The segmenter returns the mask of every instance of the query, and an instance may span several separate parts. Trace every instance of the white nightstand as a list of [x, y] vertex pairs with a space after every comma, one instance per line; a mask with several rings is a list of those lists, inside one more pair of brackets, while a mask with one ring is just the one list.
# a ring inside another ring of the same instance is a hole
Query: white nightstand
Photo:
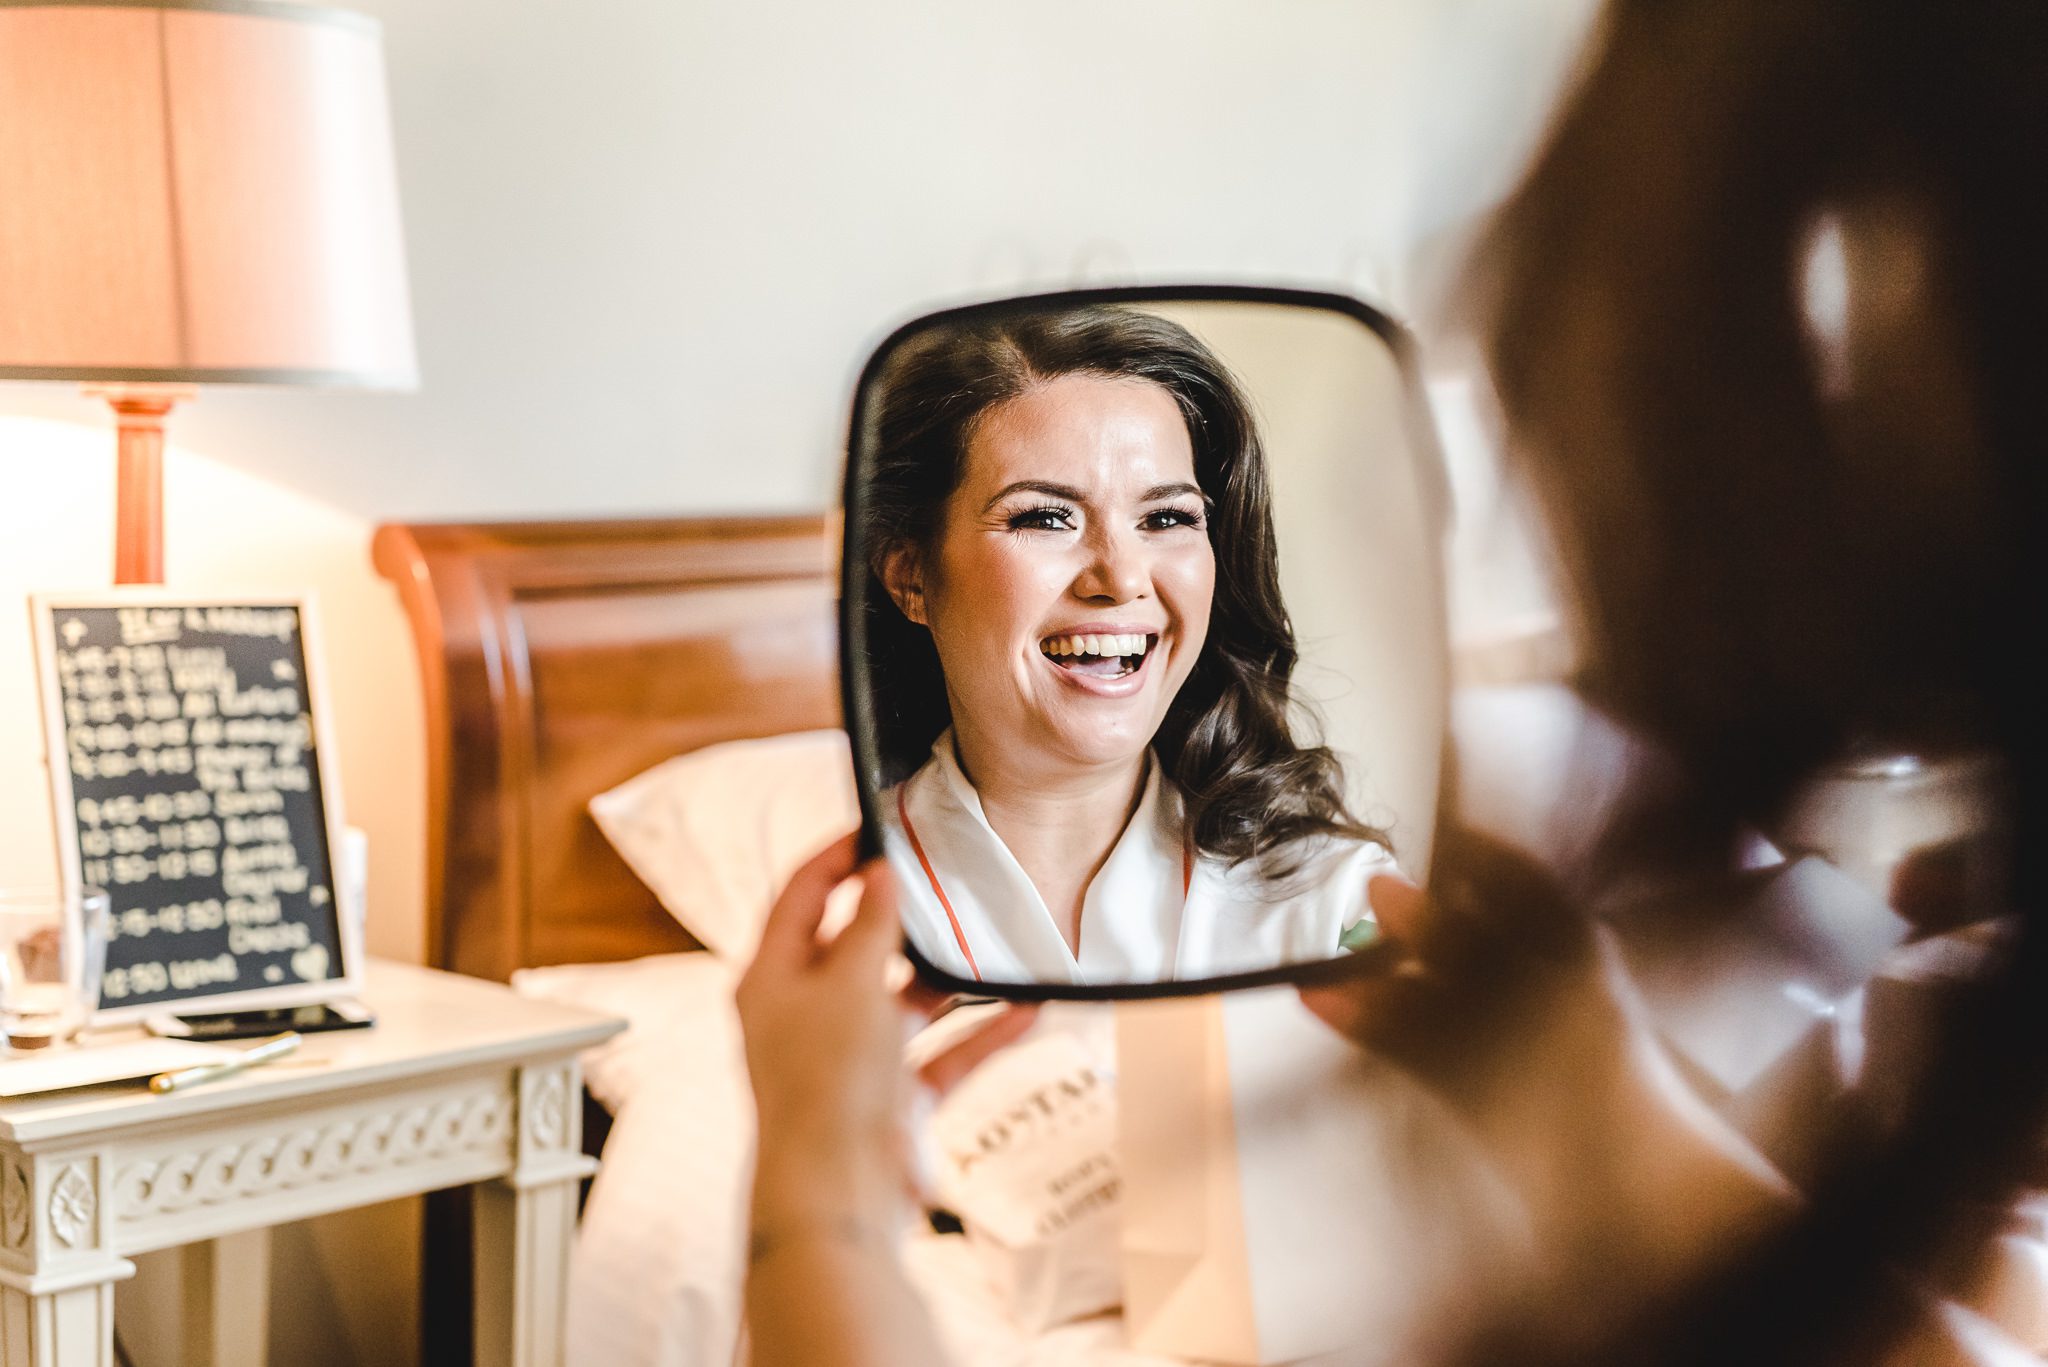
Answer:
[[561, 1363], [567, 1254], [574, 1231], [578, 1182], [596, 1166], [580, 1152], [581, 1084], [577, 1053], [625, 1028], [617, 1019], [519, 997], [503, 986], [423, 968], [373, 961], [363, 998], [379, 1018], [373, 1029], [311, 1035], [291, 1059], [185, 1092], [156, 1097], [138, 1082], [0, 1104], [0, 1360], [7, 1367], [112, 1367], [113, 1285], [135, 1271], [128, 1255], [205, 1242], [213, 1289], [230, 1288], [243, 1311], [188, 1315], [186, 1361], [262, 1362], [261, 1295], [248, 1292], [266, 1261], [245, 1236], [286, 1221], [476, 1182], [477, 1361], [535, 1367]]

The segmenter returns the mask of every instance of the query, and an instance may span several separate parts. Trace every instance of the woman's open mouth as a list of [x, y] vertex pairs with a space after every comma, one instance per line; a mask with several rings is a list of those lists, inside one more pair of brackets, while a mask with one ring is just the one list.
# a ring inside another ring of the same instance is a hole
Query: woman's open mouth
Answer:
[[1141, 669], [1149, 652], [1156, 646], [1159, 638], [1155, 634], [1125, 633], [1066, 635], [1048, 637], [1041, 642], [1040, 651], [1056, 666], [1069, 673], [1100, 680], [1121, 679]]

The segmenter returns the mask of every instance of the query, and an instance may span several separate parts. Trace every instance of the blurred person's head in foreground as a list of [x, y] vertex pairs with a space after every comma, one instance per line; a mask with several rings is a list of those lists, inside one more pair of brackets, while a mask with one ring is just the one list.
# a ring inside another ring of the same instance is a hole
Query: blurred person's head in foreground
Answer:
[[[1575, 638], [1580, 693], [1662, 751], [1682, 779], [1675, 794], [1604, 857], [1724, 858], [1738, 823], [1765, 821], [1819, 765], [1871, 744], [1922, 753], [1967, 749], [1998, 755], [2009, 786], [2015, 856], [1991, 913], [2034, 906], [2042, 856], [2029, 850], [2045, 774], [2035, 715], [2044, 704], [2042, 572], [2032, 562], [2048, 534], [2037, 416], [2047, 221], [2037, 180], [2048, 131], [2048, 10], [2023, 3], [1947, 6], [1844, 0], [1624, 0], [1610, 8], [1593, 57], [1537, 161], [1478, 253], [1472, 284], [1516, 466], [1547, 529]], [[1968, 1258], [1983, 1229], [1957, 1230], [1955, 1210], [1993, 1207], [2036, 1142], [2042, 1086], [2030, 1057], [2043, 1037], [2048, 968], [2031, 924], [2004, 971], [1939, 1047], [1944, 1063], [1896, 1145], [1845, 1146], [1796, 1227], [1731, 1263], [1725, 1279], [1622, 1334], [1621, 1356], [1710, 1361], [1865, 1359], [1904, 1298], [1889, 1279]]]

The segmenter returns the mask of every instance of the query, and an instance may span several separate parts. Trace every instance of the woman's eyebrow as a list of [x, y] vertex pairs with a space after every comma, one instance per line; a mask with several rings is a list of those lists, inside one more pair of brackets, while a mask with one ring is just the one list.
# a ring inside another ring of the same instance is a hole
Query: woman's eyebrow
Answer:
[[[1075, 487], [1042, 480], [1020, 480], [1007, 485], [986, 502], [983, 511], [987, 512], [1008, 497], [1021, 492], [1028, 492], [1085, 505], [1090, 501], [1086, 492]], [[1186, 495], [1205, 498], [1199, 486], [1185, 481], [1152, 486], [1141, 493], [1138, 502], [1154, 502]]]
[[1009, 484], [988, 500], [984, 507], [984, 513], [1013, 494], [1021, 492], [1031, 492], [1076, 503], [1085, 503], [1088, 499], [1083, 491], [1073, 487], [1045, 481], [1033, 480], [1021, 480]]

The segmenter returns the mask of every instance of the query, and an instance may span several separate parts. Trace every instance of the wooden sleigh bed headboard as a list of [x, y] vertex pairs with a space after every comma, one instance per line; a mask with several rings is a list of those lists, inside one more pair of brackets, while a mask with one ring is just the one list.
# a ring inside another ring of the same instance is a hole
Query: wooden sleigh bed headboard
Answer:
[[824, 516], [558, 522], [384, 525], [373, 538], [374, 564], [400, 591], [417, 647], [426, 705], [429, 791], [427, 955], [433, 965], [501, 981], [522, 966], [621, 959], [698, 946], [608, 846], [585, 808], [589, 798], [672, 756], [715, 742], [838, 725], [835, 545]]
[[[838, 725], [835, 535], [824, 516], [792, 517], [383, 525], [372, 541], [375, 567], [398, 587], [414, 636], [424, 692], [428, 751], [427, 963], [500, 981], [524, 966], [617, 960], [699, 947], [612, 850], [586, 810], [588, 799], [674, 755], [723, 741]], [[429, 1196], [423, 1234], [421, 1361], [435, 1363], [471, 1361], [471, 1212], [466, 1188]], [[585, 1151], [601, 1147], [610, 1121], [586, 1096]]]

